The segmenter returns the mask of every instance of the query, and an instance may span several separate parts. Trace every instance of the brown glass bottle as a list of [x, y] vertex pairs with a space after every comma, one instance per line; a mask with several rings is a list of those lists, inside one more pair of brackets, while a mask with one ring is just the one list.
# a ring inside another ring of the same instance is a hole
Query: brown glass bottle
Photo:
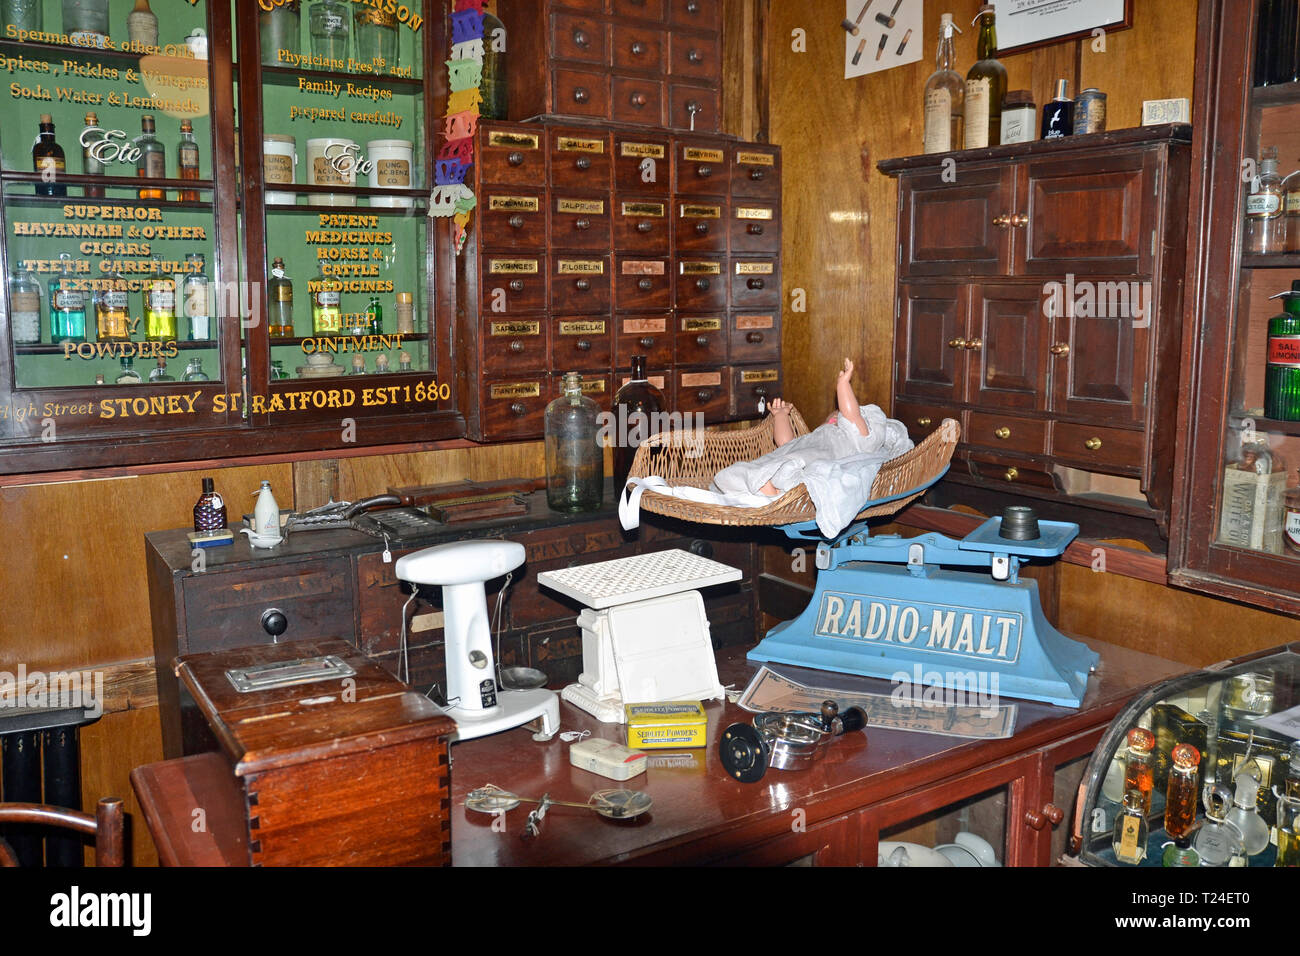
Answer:
[[615, 493], [622, 494], [638, 445], [658, 429], [660, 416], [664, 409], [663, 392], [646, 379], [646, 355], [633, 355], [631, 379], [616, 392], [612, 407], [614, 432], [613, 437], [613, 474]]
[[292, 283], [285, 273], [284, 263], [282, 257], [275, 257], [272, 264], [271, 276], [268, 281], [268, 293], [270, 312], [268, 323], [268, 334], [274, 338], [288, 338], [294, 336], [293, 319], [293, 290]]
[[[180, 141], [177, 148], [178, 178], [185, 180], [200, 180], [199, 148], [194, 136], [192, 123], [188, 119], [181, 122], [180, 129]], [[201, 196], [197, 190], [183, 190], [178, 194], [181, 202], [198, 202]]]
[[[165, 149], [156, 137], [155, 119], [153, 115], [146, 114], [141, 117], [142, 134], [135, 141], [135, 145], [141, 151], [137, 163], [137, 177], [145, 179], [166, 179]], [[139, 199], [161, 200], [165, 198], [163, 190], [154, 188], [143, 188], [138, 190]]]
[[40, 118], [40, 132], [37, 140], [32, 146], [33, 170], [41, 175], [41, 181], [36, 184], [35, 194], [45, 196], [67, 196], [67, 185], [61, 181], [66, 171], [66, 164], [64, 151], [55, 140], [55, 128], [50, 114], [42, 114]]

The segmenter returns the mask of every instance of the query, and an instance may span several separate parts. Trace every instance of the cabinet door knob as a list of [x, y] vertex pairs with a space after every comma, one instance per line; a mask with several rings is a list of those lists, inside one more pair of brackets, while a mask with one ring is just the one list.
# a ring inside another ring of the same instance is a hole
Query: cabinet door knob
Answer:
[[575, 289], [582, 292], [590, 291], [591, 285], [590, 280], [584, 278], [580, 278], [574, 281]]
[[746, 341], [753, 344], [761, 344], [764, 340], [763, 333], [756, 331], [749, 331], [746, 336]]
[[580, 103], [584, 103], [588, 101], [590, 95], [588, 90], [583, 87], [578, 87], [574, 89], [572, 96], [575, 102]]
[[1018, 213], [1011, 216], [1010, 223], [1011, 226], [1017, 228], [1022, 228], [1028, 225], [1029, 221], [1029, 216], [1023, 213]]
[[647, 48], [646, 43], [639, 41], [634, 41], [631, 45], [631, 53], [636, 56], [641, 56], [646, 52]]
[[1050, 353], [1057, 356], [1062, 356], [1067, 355], [1070, 351], [1070, 346], [1065, 343], [1054, 343], [1049, 349]]
[[1007, 214], [1001, 214], [993, 218], [993, 224], [1000, 228], [1008, 228], [1011, 222], [1011, 216]]
[[643, 336], [638, 340], [638, 344], [643, 348], [650, 349], [655, 345], [655, 338], [648, 336]]
[[709, 279], [705, 278], [698, 278], [695, 283], [697, 289], [701, 291], [707, 291], [710, 287], [711, 284]]
[[574, 42], [578, 47], [585, 49], [590, 45], [590, 38], [586, 32], [580, 29], [575, 29], [572, 34]]
[[690, 64], [700, 64], [703, 60], [703, 55], [696, 49], [690, 49], [687, 54], [687, 59]]
[[508, 224], [515, 229], [521, 229], [524, 225], [525, 221], [522, 215], [518, 214], [513, 214], [508, 220]]
[[764, 170], [756, 168], [750, 171], [750, 177], [752, 181], [758, 181], [764, 179]]
[[956, 338], [948, 341], [948, 347], [952, 349], [964, 349], [966, 346], [966, 340], [960, 338]]
[[966, 341], [964, 347], [965, 349], [970, 350], [977, 351], [981, 349], [983, 344], [981, 339], [973, 339]]
[[637, 283], [638, 288], [642, 291], [650, 291], [653, 287], [653, 281], [648, 278], [640, 278]]
[[509, 344], [509, 349], [513, 352], [517, 353], [525, 351], [525, 346], [523, 342], [519, 340], [514, 340]]
[[709, 340], [708, 336], [704, 335], [698, 335], [695, 341], [698, 346], [703, 347], [707, 347], [709, 344]]
[[713, 170], [710, 165], [699, 165], [696, 169], [697, 176], [701, 178], [708, 178], [712, 176]]
[[522, 403], [516, 402], [510, 405], [509, 408], [510, 412], [516, 416], [522, 417], [526, 414], [527, 410], [526, 406]]
[[1004, 473], [1005, 480], [1009, 482], [1015, 481], [1019, 475], [1018, 469], [1014, 466], [1007, 469]]
[[697, 234], [702, 235], [706, 235], [709, 230], [709, 226], [707, 222], [697, 222], [694, 227]]
[[581, 339], [575, 345], [577, 350], [586, 352], [591, 350], [592, 344], [589, 340]]
[[636, 230], [641, 233], [647, 233], [653, 230], [653, 224], [649, 221], [644, 220], [636, 224]]
[[706, 403], [712, 398], [713, 394], [712, 390], [706, 389], [701, 389], [697, 391], [696, 396], [697, 400], [701, 403]]
[[756, 396], [763, 397], [768, 394], [768, 390], [766, 386], [759, 385], [752, 388], [752, 394]]
[[592, 223], [590, 219], [584, 217], [575, 220], [574, 225], [575, 229], [580, 230], [587, 230], [591, 228]]
[[686, 5], [686, 12], [690, 14], [695, 14], [699, 12], [700, 6], [697, 0], [690, 0]]
[[1084, 441], [1084, 446], [1089, 450], [1095, 451], [1100, 449], [1102, 446], [1102, 440], [1098, 437], [1090, 437]]
[[930, 426], [932, 422], [932, 418], [928, 416], [923, 416], [917, 419], [917, 425], [922, 428], [926, 428]]
[[994, 430], [995, 437], [1001, 440], [1005, 440], [1011, 436], [1011, 432], [1010, 427], [1002, 426]]
[[273, 642], [278, 641], [278, 637], [286, 631], [288, 626], [287, 615], [278, 608], [269, 608], [263, 611], [260, 619], [261, 625], [265, 632], [273, 637]]
[[578, 170], [585, 170], [589, 169], [591, 165], [591, 161], [590, 157], [584, 156], [576, 158], [575, 165]]
[[515, 292], [521, 292], [524, 290], [525, 284], [522, 279], [514, 279], [509, 282], [509, 288]]
[[765, 286], [765, 281], [760, 278], [751, 278], [747, 280], [747, 287], [752, 290], [762, 290]]
[[764, 231], [764, 227], [760, 224], [756, 223], [752, 223], [746, 228], [750, 235], [762, 235]]
[[1050, 823], [1052, 827], [1059, 825], [1064, 818], [1064, 811], [1049, 802], [1041, 811], [1027, 811], [1025, 815], [1025, 823], [1034, 830], [1042, 830]]
[[523, 152], [513, 151], [507, 155], [507, 162], [512, 166], [519, 166], [523, 164], [524, 160]]
[[641, 109], [647, 104], [648, 100], [645, 94], [641, 92], [636, 92], [631, 95], [630, 100], [631, 105], [637, 109]]

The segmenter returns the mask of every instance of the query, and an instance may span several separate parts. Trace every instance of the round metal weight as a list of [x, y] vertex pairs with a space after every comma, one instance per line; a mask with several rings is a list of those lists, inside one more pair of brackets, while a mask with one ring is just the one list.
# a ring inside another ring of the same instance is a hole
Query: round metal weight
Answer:
[[755, 782], [762, 778], [767, 770], [770, 751], [763, 737], [750, 723], [734, 723], [725, 730], [719, 745], [719, 756], [724, 767], [730, 776], [743, 782]]

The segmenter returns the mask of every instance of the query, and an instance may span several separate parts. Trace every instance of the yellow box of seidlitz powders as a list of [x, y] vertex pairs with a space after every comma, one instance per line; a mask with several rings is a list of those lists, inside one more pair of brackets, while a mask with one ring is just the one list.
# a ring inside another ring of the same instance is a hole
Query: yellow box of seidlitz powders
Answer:
[[702, 748], [707, 746], [706, 736], [707, 720], [702, 704], [697, 701], [626, 704], [624, 708], [627, 727], [627, 747], [640, 750], [675, 748]]

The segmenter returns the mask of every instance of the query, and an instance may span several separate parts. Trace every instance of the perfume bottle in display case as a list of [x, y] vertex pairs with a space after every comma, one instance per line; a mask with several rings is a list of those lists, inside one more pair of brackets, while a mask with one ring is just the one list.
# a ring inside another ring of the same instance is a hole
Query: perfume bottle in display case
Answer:
[[1124, 788], [1126, 801], [1131, 792], [1136, 791], [1141, 799], [1140, 808], [1143, 815], [1150, 812], [1151, 796], [1154, 784], [1154, 770], [1152, 752], [1155, 742], [1155, 736], [1151, 731], [1141, 727], [1135, 727], [1129, 731], [1127, 736], [1128, 748], [1125, 765]]
[[1173, 748], [1167, 782], [1164, 827], [1167, 834], [1176, 841], [1186, 839], [1192, 831], [1196, 816], [1199, 787], [1198, 772], [1200, 761], [1200, 754], [1194, 746], [1182, 742]]
[[1279, 867], [1300, 867], [1300, 797], [1294, 797], [1284, 792], [1275, 791], [1276, 801], [1276, 837], [1277, 853], [1274, 866]]
[[1112, 845], [1116, 859], [1123, 863], [1136, 865], [1145, 859], [1149, 830], [1145, 816], [1144, 803], [1150, 797], [1135, 789], [1129, 789], [1124, 795], [1122, 807], [1116, 817], [1112, 837]]
[[1241, 831], [1227, 819], [1233, 797], [1226, 787], [1215, 784], [1206, 784], [1202, 797], [1205, 807], [1206, 819], [1197, 831], [1194, 844], [1203, 866], [1220, 866], [1245, 865], [1244, 845]]

